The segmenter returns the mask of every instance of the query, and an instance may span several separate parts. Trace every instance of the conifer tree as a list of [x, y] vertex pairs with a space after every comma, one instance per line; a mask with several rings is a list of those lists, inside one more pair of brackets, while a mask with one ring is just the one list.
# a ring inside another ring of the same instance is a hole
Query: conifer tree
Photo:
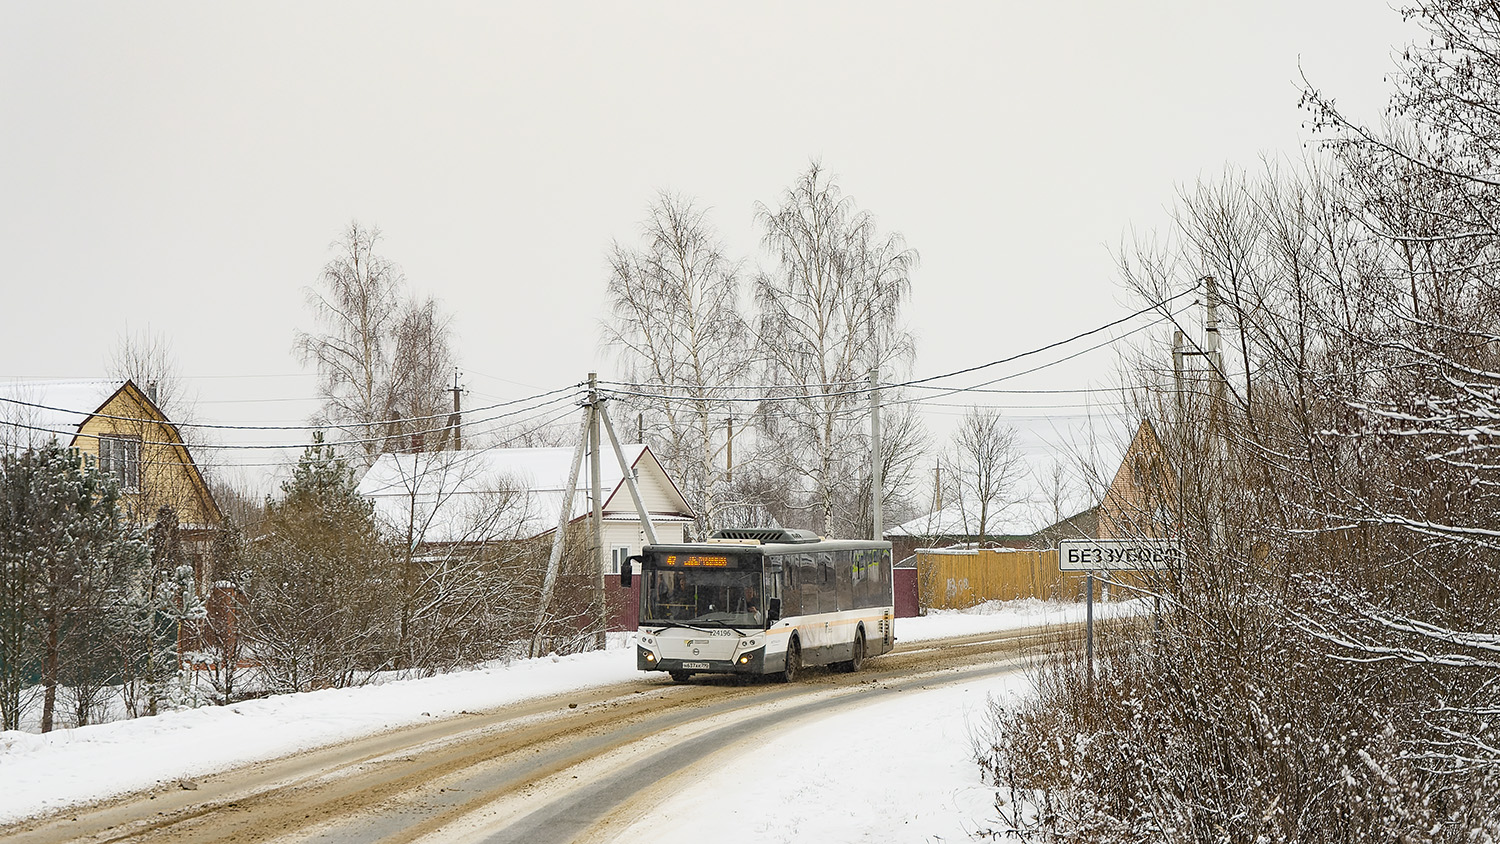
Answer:
[[[0, 604], [0, 727], [18, 729], [25, 685], [38, 684], [42, 695], [41, 731], [50, 731], [55, 726], [59, 688], [64, 683], [96, 690], [113, 670], [108, 643], [116, 641], [123, 610], [122, 599], [145, 561], [145, 547], [137, 535], [121, 522], [117, 489], [111, 479], [81, 464], [76, 454], [54, 442], [42, 448], [0, 455]], [[92, 700], [84, 699], [75, 713], [80, 721], [88, 718]]]

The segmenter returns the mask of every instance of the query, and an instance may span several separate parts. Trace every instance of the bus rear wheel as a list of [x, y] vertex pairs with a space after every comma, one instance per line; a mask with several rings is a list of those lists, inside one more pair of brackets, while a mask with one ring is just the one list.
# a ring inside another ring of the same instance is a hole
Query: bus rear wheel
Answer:
[[843, 671], [852, 673], [861, 669], [866, 655], [866, 647], [863, 628], [856, 632], [851, 652], [851, 658], [847, 661], [840, 663], [840, 667]]
[[785, 664], [780, 676], [781, 682], [794, 682], [800, 673], [801, 666], [800, 649], [800, 643], [794, 635], [788, 643], [785, 658]]

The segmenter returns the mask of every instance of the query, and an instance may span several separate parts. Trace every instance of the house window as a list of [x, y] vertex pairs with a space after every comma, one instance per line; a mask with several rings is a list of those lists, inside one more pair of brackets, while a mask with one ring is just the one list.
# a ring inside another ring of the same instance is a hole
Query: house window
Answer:
[[629, 546], [613, 546], [611, 552], [609, 573], [616, 575], [620, 573], [627, 558], [630, 554], [630, 550]]
[[98, 464], [100, 471], [115, 476], [121, 490], [125, 492], [140, 492], [140, 480], [141, 440], [139, 436], [113, 436], [99, 438], [99, 457]]

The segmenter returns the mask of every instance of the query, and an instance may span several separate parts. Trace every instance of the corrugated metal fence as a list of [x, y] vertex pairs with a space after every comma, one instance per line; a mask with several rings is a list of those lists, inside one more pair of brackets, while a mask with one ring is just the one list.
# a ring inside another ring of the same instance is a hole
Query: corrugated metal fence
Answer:
[[[962, 609], [991, 600], [1014, 600], [1024, 598], [1051, 600], [1083, 600], [1086, 574], [1081, 572], [1061, 572], [1058, 566], [1058, 554], [1055, 549], [1038, 551], [1001, 549], [967, 551], [917, 550], [916, 561], [919, 599], [922, 609]], [[1112, 572], [1112, 578], [1122, 584], [1142, 585], [1141, 576], [1131, 572]], [[1102, 601], [1106, 587], [1096, 580], [1095, 598]], [[1113, 597], [1117, 599], [1132, 597], [1130, 590], [1118, 590]]]

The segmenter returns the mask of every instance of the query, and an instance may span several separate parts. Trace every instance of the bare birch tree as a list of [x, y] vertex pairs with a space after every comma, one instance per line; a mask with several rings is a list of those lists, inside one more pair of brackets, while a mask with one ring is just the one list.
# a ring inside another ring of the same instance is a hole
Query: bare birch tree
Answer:
[[306, 289], [306, 299], [320, 330], [316, 333], [297, 331], [294, 347], [302, 362], [316, 365], [324, 404], [319, 421], [339, 428], [346, 439], [358, 440], [362, 465], [369, 466], [381, 451], [424, 448], [426, 437], [436, 438], [444, 427], [443, 393], [453, 366], [449, 340], [450, 318], [440, 312], [435, 301], [407, 298], [405, 276], [398, 265], [376, 252], [381, 231], [352, 222], [333, 245], [336, 255], [323, 268], [318, 287]]
[[706, 216], [690, 200], [663, 193], [650, 205], [639, 248], [613, 244], [608, 294], [614, 318], [603, 325], [604, 341], [616, 348], [629, 378], [654, 395], [634, 402], [646, 410], [662, 462], [698, 515], [697, 533], [702, 537], [720, 526], [731, 487], [727, 452], [736, 405], [727, 389], [747, 379], [752, 348], [747, 321], [741, 313], [739, 263], [728, 258]]
[[778, 208], [757, 205], [757, 217], [764, 230], [763, 243], [774, 264], [755, 279], [757, 345], [767, 381], [778, 386], [758, 417], [760, 441], [776, 468], [799, 481], [805, 501], [790, 502], [807, 510], [813, 527], [826, 532], [849, 529], [856, 516], [835, 511], [839, 487], [859, 487], [860, 465], [867, 465], [867, 378], [873, 370], [890, 377], [908, 364], [914, 353], [914, 338], [901, 322], [901, 310], [910, 296], [910, 272], [918, 258], [898, 234], [881, 235], [871, 214], [860, 210], [816, 161], [785, 192]]

